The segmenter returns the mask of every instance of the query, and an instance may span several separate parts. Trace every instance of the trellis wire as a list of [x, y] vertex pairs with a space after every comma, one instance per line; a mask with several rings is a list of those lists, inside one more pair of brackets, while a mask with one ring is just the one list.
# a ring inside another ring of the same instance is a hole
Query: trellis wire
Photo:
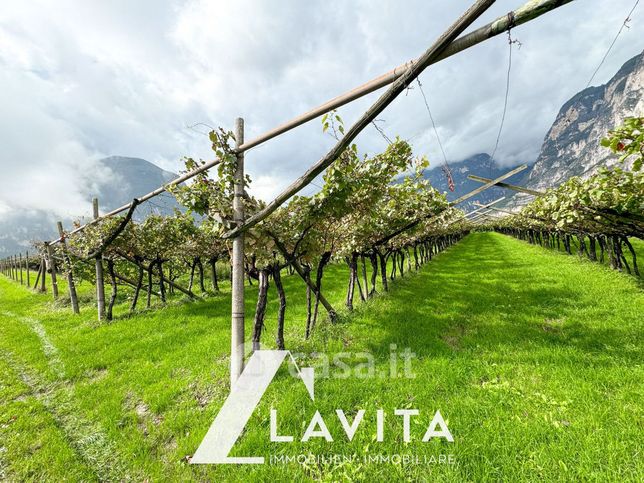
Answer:
[[631, 16], [641, 0], [636, 0], [635, 4], [634, 4], [610, 45], [588, 82], [586, 88], [590, 86], [596, 75], [604, 63], [611, 51], [622, 32], [625, 28], [629, 28], [628, 24], [631, 20]]

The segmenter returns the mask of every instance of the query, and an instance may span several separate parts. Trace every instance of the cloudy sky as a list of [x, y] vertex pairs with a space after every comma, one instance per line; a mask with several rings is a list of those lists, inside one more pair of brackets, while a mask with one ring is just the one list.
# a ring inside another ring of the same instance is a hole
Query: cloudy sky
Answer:
[[[233, 1], [195, 0], [3, 0], [0, 18], [0, 218], [17, 209], [52, 209], [62, 214], [81, 214], [87, 211], [87, 193], [92, 181], [109, 179], [109, 171], [97, 170], [95, 160], [110, 155], [141, 157], [169, 170], [180, 170], [182, 155], [211, 159], [204, 124], [232, 128], [235, 117], [245, 117], [248, 138], [421, 54], [471, 2], [444, 0], [314, 0], [237, 0]], [[497, 157], [506, 165], [534, 161], [545, 134], [561, 105], [585, 86], [633, 4], [633, 0], [578, 0], [512, 31], [523, 47], [514, 50], [508, 115]], [[507, 36], [500, 36], [429, 68], [421, 77], [449, 160], [460, 160], [472, 154], [492, 151], [502, 111], [508, 55]], [[334, 140], [321, 132], [319, 120], [248, 152], [246, 160], [256, 194], [268, 199], [327, 151]], [[427, 154], [435, 167], [442, 159], [418, 88], [403, 95], [379, 118], [386, 134], [410, 139], [418, 154]], [[643, 50], [644, 6], [639, 7], [592, 84], [605, 83], [626, 60]], [[523, 0], [500, 0], [476, 23], [478, 27], [522, 4]], [[385, 140], [371, 127], [357, 139], [361, 150], [372, 152], [385, 148]], [[379, 95], [375, 94], [339, 110], [348, 125]]]

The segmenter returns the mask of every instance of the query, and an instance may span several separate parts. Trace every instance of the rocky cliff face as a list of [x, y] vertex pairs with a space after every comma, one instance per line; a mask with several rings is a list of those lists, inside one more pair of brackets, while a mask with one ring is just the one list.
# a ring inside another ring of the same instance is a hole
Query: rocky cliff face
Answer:
[[[539, 190], [555, 187], [573, 176], [588, 177], [603, 166], [614, 166], [618, 161], [618, 157], [600, 145], [600, 141], [610, 129], [620, 125], [627, 116], [644, 116], [644, 51], [642, 53], [626, 62], [610, 81], [604, 85], [587, 88], [577, 94], [562, 106], [552, 126], [546, 135], [538, 158], [526, 173], [516, 175], [507, 182]], [[447, 183], [440, 169], [433, 169], [427, 176], [436, 188], [447, 193], [447, 197], [451, 200], [481, 185], [467, 179], [468, 173], [493, 178], [508, 170], [499, 169], [487, 154], [479, 154], [457, 163], [451, 163], [456, 189], [455, 193], [447, 192]], [[507, 208], [516, 209], [532, 200], [532, 196], [512, 193], [495, 187], [484, 192], [460, 207], [467, 210], [472, 209], [472, 201], [487, 202], [505, 195], [508, 199], [499, 205]]]
[[613, 78], [605, 85], [584, 89], [563, 105], [546, 136], [539, 156], [529, 174], [524, 177], [523, 185], [536, 189], [543, 189], [559, 185], [572, 176], [590, 176], [602, 166], [614, 166], [617, 162], [617, 157], [600, 145], [600, 140], [606, 135], [607, 131], [621, 124], [626, 117], [644, 115], [644, 51], [642, 53], [626, 62]]

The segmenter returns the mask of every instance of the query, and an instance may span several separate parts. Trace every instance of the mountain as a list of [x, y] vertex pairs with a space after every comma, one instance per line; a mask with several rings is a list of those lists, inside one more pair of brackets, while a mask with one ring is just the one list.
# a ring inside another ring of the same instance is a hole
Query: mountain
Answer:
[[[573, 176], [589, 176], [603, 166], [614, 166], [618, 161], [618, 157], [600, 145], [600, 141], [610, 129], [620, 125], [626, 117], [644, 115], [644, 51], [625, 63], [610, 81], [603, 85], [586, 88], [574, 96], [562, 106], [553, 124], [545, 136], [538, 158], [529, 169], [510, 178], [506, 182], [538, 190], [556, 186]], [[455, 187], [455, 192], [448, 191], [447, 179], [442, 169], [436, 168], [426, 172], [425, 177], [440, 191], [446, 193], [447, 199], [451, 201], [476, 188], [482, 184], [466, 178], [471, 174], [494, 179], [509, 169], [501, 169], [487, 154], [477, 154], [459, 162], [449, 163]], [[460, 209], [471, 210], [475, 201], [487, 203], [504, 195], [507, 199], [498, 205], [514, 209], [532, 200], [531, 196], [515, 193], [499, 188], [491, 188], [459, 205]]]
[[[90, 213], [91, 198], [98, 196], [101, 214], [131, 202], [134, 197], [146, 194], [178, 176], [174, 173], [166, 171], [143, 159], [117, 156], [112, 156], [98, 161], [99, 167], [109, 169], [110, 176], [105, 177], [110, 181], [101, 181], [91, 186], [83, 187], [82, 192], [88, 193], [86, 216]], [[52, 213], [44, 210], [16, 210], [0, 220], [0, 258], [30, 249], [33, 241], [57, 239], [56, 222], [62, 218]], [[167, 193], [163, 193], [136, 208], [134, 218], [140, 220], [152, 214], [170, 215], [177, 209], [182, 209], [173, 196]], [[62, 219], [65, 227], [70, 227], [74, 219]]]
[[[144, 159], [118, 156], [112, 156], [98, 161], [101, 165], [109, 169], [114, 174], [109, 182], [98, 183], [95, 196], [99, 198], [101, 212], [109, 211], [131, 202], [134, 197], [146, 194], [177, 177], [177, 174], [164, 170]], [[173, 196], [167, 193], [162, 194], [136, 208], [135, 219], [142, 219], [152, 214], [169, 215], [181, 207]]]
[[[468, 179], [467, 175], [476, 175], [487, 178], [495, 178], [500, 176], [511, 168], [501, 168], [485, 153], [479, 153], [459, 162], [451, 162], [449, 165], [455, 187], [453, 192], [449, 191], [447, 178], [443, 170], [439, 167], [425, 172], [425, 178], [429, 180], [433, 186], [441, 192], [445, 192], [448, 201], [452, 201], [482, 185], [481, 183]], [[468, 211], [474, 207], [472, 203], [477, 202], [485, 204], [503, 196], [508, 196], [507, 190], [500, 188], [490, 188], [458, 205], [459, 208]], [[509, 183], [518, 183], [524, 175], [525, 171], [508, 178]]]
[[[531, 171], [521, 179], [521, 184], [530, 188], [541, 190], [559, 185], [572, 176], [590, 176], [602, 166], [614, 166], [619, 159], [609, 150], [599, 145], [600, 141], [610, 129], [620, 125], [626, 117], [644, 115], [644, 51], [625, 63], [610, 81], [603, 85], [586, 88], [574, 96], [562, 106], [552, 126], [546, 135], [539, 155]], [[518, 203], [528, 197], [516, 196]]]
[[[611, 166], [617, 164], [617, 157], [599, 143], [609, 130], [621, 124], [624, 118], [644, 114], [644, 51], [624, 64], [611, 80], [603, 85], [584, 89], [563, 105], [546, 135], [539, 155], [532, 168], [509, 179], [508, 182], [539, 190], [557, 185], [574, 175], [588, 176], [604, 165]], [[87, 202], [89, 208], [92, 196], [98, 196], [102, 213], [126, 204], [136, 196], [147, 193], [178, 176], [142, 159], [113, 156], [99, 161], [101, 166], [111, 171], [110, 181], [86, 187], [81, 191], [89, 194]], [[30, 241], [56, 238], [55, 223], [58, 218], [48, 211], [14, 211], [10, 217], [0, 220], [0, 257], [29, 249]], [[449, 163], [456, 190], [449, 192], [445, 175], [439, 167], [426, 172], [426, 176], [437, 189], [446, 193], [448, 200], [453, 200], [482, 184], [467, 179], [467, 175], [474, 174], [488, 178], [497, 177], [509, 168], [500, 169], [488, 154], [477, 154], [459, 162]], [[486, 203], [502, 196], [513, 197], [503, 204], [509, 207], [517, 206], [529, 201], [530, 197], [498, 188], [492, 188], [458, 206], [469, 211], [475, 201]], [[170, 214], [180, 206], [171, 195], [165, 193], [137, 208], [135, 217], [140, 220], [151, 213]], [[70, 226], [72, 220], [64, 220], [66, 226]]]
[[32, 242], [39, 240], [50, 240], [56, 238], [56, 223], [60, 218], [42, 210], [15, 210], [4, 215], [0, 222], [0, 258], [10, 255], [21, 253], [27, 251], [34, 252]]

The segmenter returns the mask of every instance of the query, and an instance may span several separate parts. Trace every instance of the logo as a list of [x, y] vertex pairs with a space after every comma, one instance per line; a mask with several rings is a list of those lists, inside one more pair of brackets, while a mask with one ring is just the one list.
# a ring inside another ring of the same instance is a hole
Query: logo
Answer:
[[[302, 380], [312, 401], [315, 401], [314, 386], [314, 371], [312, 367], [299, 368], [290, 351], [284, 350], [258, 350], [253, 353], [242, 373], [231, 389], [230, 393], [191, 460], [191, 464], [265, 464], [265, 458], [257, 456], [243, 457], [230, 457], [229, 454], [284, 360], [290, 357], [296, 369], [298, 378]], [[434, 437], [442, 437], [453, 443], [453, 438], [441, 414], [437, 410], [421, 441], [425, 442]], [[321, 437], [328, 441], [333, 441], [320, 412], [316, 411], [301, 440], [306, 441], [313, 437]], [[365, 410], [361, 409], [350, 424], [343, 410], [337, 409], [336, 414], [350, 442], [353, 438], [364, 417]], [[403, 417], [403, 441], [410, 442], [410, 418], [419, 414], [417, 409], [395, 409], [394, 415]], [[275, 442], [292, 442], [294, 437], [278, 435], [276, 410], [270, 409], [270, 441]], [[384, 411], [379, 408], [376, 412], [376, 435], [379, 442], [384, 441]]]

